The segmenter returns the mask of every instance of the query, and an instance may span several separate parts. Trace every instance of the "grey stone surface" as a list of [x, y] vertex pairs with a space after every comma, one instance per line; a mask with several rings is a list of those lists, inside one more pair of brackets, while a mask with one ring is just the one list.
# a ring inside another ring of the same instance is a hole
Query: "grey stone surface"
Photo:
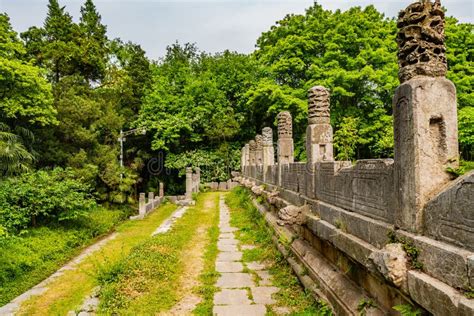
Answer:
[[217, 287], [224, 288], [239, 288], [250, 287], [254, 285], [251, 275], [247, 273], [221, 273], [221, 275], [218, 280], [216, 284]]
[[272, 277], [267, 270], [257, 270], [256, 273], [260, 279], [258, 282], [260, 286], [268, 286], [272, 285]]
[[263, 305], [256, 304], [254, 305], [234, 305], [218, 306], [214, 306], [213, 311], [213, 315], [222, 316], [235, 316], [239, 315], [246, 316], [264, 316], [266, 313], [266, 307]]
[[468, 260], [468, 272], [469, 284], [471, 288], [474, 288], [474, 255], [470, 255], [472, 256], [469, 256], [467, 260]]
[[408, 284], [410, 296], [419, 304], [428, 311], [436, 315], [458, 315], [458, 304], [462, 297], [462, 295], [451, 287], [442, 282], [423, 273], [412, 270], [408, 272]]
[[214, 305], [250, 305], [251, 301], [249, 300], [247, 290], [243, 289], [224, 289], [215, 293], [214, 298]]
[[185, 214], [188, 209], [188, 207], [187, 206], [183, 206], [179, 208], [167, 219], [152, 233], [152, 237], [158, 234], [162, 234], [168, 232], [172, 227], [175, 222]]
[[266, 269], [266, 265], [265, 264], [253, 261], [254, 262], [250, 262], [246, 263], [247, 268], [251, 270], [257, 271], [258, 270], [262, 270]]
[[279, 113], [277, 117], [278, 121], [278, 161], [279, 165], [293, 163], [294, 159], [294, 151], [292, 133], [292, 118], [290, 113], [286, 111]]
[[216, 271], [221, 273], [238, 272], [242, 272], [243, 270], [243, 264], [240, 262], [225, 261], [223, 262], [217, 261], [216, 264]]
[[425, 221], [424, 222], [424, 230], [428, 236], [465, 248], [474, 252], [474, 184], [474, 171], [471, 172], [461, 177], [449, 185], [449, 187], [429, 201], [424, 210]]
[[221, 232], [219, 235], [219, 240], [228, 239], [234, 239], [234, 234], [232, 232], [228, 232], [224, 233]]
[[218, 250], [224, 252], [234, 252], [238, 251], [237, 246], [238, 245], [232, 244], [219, 244], [218, 246]]
[[238, 230], [237, 228], [231, 227], [225, 227], [219, 230], [221, 231], [219, 232], [224, 233], [232, 233]]
[[217, 245], [237, 245], [238, 243], [238, 242], [235, 238], [231, 237], [233, 238], [223, 238], [218, 240]]
[[447, 167], [457, 168], [459, 162], [457, 122], [456, 90], [452, 82], [444, 78], [415, 78], [405, 82], [397, 88], [393, 99], [395, 144], [394, 148], [395, 158], [395, 183], [398, 202], [396, 224], [401, 228], [413, 232], [420, 232], [423, 218], [423, 208], [428, 200], [450, 181], [450, 176], [446, 171]]
[[393, 283], [396, 287], [407, 289], [407, 283], [408, 259], [406, 254], [401, 243], [392, 243], [387, 245], [382, 249], [371, 254], [370, 258], [375, 264], [381, 274], [388, 280]]
[[292, 224], [301, 225], [306, 223], [306, 217], [310, 212], [308, 205], [300, 206], [290, 205], [283, 208], [278, 211], [278, 215], [280, 219], [278, 222], [279, 225], [294, 225]]
[[255, 287], [251, 288], [252, 295], [253, 299], [256, 304], [271, 305], [276, 303], [276, 302], [272, 297], [272, 295], [278, 292], [280, 288], [274, 287], [258, 286], [260, 287]]
[[241, 245], [241, 250], [251, 250], [257, 248], [253, 245]]

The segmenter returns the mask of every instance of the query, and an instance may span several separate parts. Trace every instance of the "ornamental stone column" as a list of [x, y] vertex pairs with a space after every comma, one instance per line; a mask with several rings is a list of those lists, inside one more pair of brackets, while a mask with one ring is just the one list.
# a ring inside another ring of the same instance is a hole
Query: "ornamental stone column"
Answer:
[[256, 142], [253, 140], [252, 139], [249, 143], [249, 156], [250, 166], [255, 166], [256, 164]]
[[446, 79], [447, 65], [444, 29], [445, 23], [443, 10], [439, 1], [433, 2], [426, 0], [410, 5], [399, 13], [397, 25], [399, 29], [397, 37], [400, 86], [396, 89], [393, 101], [394, 124], [395, 184], [397, 191], [398, 211], [396, 215], [396, 226], [414, 232], [421, 232], [424, 204], [450, 180], [446, 167], [457, 168], [459, 163], [456, 96], [456, 89], [452, 82]]
[[165, 183], [161, 182], [159, 184], [159, 195], [160, 197], [164, 197], [164, 184]]
[[255, 137], [256, 149], [255, 153], [256, 161], [256, 165], [259, 166], [263, 165], [263, 139], [262, 135], [258, 134]]
[[249, 166], [250, 164], [250, 150], [248, 142], [244, 147], [245, 147], [245, 166]]
[[273, 133], [271, 128], [269, 127], [265, 127], [262, 129], [263, 151], [263, 164], [265, 169], [267, 166], [271, 166], [275, 164], [274, 157], [273, 137]]
[[244, 172], [244, 168], [246, 165], [246, 148], [244, 145], [241, 150], [241, 170], [242, 174]]
[[293, 157], [294, 151], [292, 135], [292, 119], [291, 115], [288, 111], [284, 111], [279, 113], [277, 117], [278, 121], [278, 165], [287, 164], [295, 162]]
[[333, 161], [333, 130], [330, 124], [330, 96], [329, 92], [325, 87], [319, 86], [315, 86], [308, 90], [308, 126], [306, 130], [306, 139], [307, 161], [308, 164], [312, 164], [323, 161]]

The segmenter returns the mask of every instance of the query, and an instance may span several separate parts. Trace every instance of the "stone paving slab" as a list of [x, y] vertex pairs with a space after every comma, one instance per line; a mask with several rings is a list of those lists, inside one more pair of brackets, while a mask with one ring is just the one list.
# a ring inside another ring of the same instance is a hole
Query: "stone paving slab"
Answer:
[[243, 264], [240, 262], [221, 262], [217, 261], [216, 264], [216, 271], [220, 273], [238, 272], [242, 272], [243, 270]]
[[247, 267], [251, 270], [255, 270], [255, 271], [259, 270], [263, 270], [266, 269], [266, 265], [265, 264], [253, 261], [254, 262], [250, 262], [246, 263]]
[[218, 244], [218, 250], [222, 252], [238, 252], [237, 245], [222, 244]]
[[188, 209], [187, 205], [179, 208], [164, 222], [152, 233], [152, 236], [168, 232], [176, 221], [183, 216]]
[[242, 260], [242, 253], [240, 252], [220, 252], [217, 257], [217, 261], [222, 261], [220, 262], [229, 261], [238, 261]]
[[241, 245], [241, 250], [251, 250], [257, 248], [253, 245]]
[[255, 287], [251, 288], [252, 295], [253, 299], [256, 304], [271, 305], [276, 303], [276, 302], [272, 297], [272, 295], [278, 292], [279, 288], [271, 286], [267, 287]]
[[231, 233], [236, 231], [239, 229], [232, 227], [225, 227], [219, 230], [223, 233]]
[[247, 273], [221, 273], [221, 275], [218, 280], [216, 284], [217, 287], [224, 288], [239, 288], [250, 287], [254, 286], [254, 283], [253, 283], [251, 274]]
[[222, 291], [215, 293], [214, 298], [214, 305], [249, 305], [252, 303], [251, 302], [248, 297], [248, 293], [247, 290], [239, 289], [223, 289]]
[[263, 305], [227, 305], [225, 306], [214, 306], [213, 311], [213, 315], [222, 316], [260, 316], [266, 314], [266, 307]]
[[219, 240], [217, 244], [220, 245], [237, 245], [238, 243], [238, 242], [235, 238], [231, 237], [233, 238], [228, 238], [220, 240]]
[[219, 239], [220, 241], [224, 239], [233, 239], [235, 238], [233, 233], [231, 232], [227, 232], [229, 233], [222, 233], [219, 235]]
[[270, 275], [268, 271], [264, 270], [260, 271], [255, 271], [260, 278], [259, 285], [262, 286], [267, 286], [272, 285], [271, 279], [272, 281], [272, 276]]

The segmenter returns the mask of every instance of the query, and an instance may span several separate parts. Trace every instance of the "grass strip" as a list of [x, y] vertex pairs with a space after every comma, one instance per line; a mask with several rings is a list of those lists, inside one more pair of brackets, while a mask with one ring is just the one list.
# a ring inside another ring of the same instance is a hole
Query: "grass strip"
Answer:
[[183, 276], [187, 252], [184, 250], [189, 248], [198, 229], [207, 229], [215, 224], [218, 205], [219, 193], [205, 193], [198, 196], [195, 206], [189, 208], [185, 215], [177, 221], [169, 232], [157, 235], [135, 246], [126, 257], [102, 269], [98, 276], [98, 280], [101, 285], [100, 300], [101, 300], [99, 313], [125, 315], [150, 315], [169, 310], [187, 293], [182, 293], [180, 278]]
[[118, 237], [110, 241], [101, 249], [93, 253], [78, 265], [76, 269], [68, 271], [48, 285], [48, 290], [39, 296], [35, 296], [23, 303], [20, 310], [19, 315], [64, 315], [80, 306], [84, 299], [93, 289], [98, 284], [96, 276], [99, 271], [105, 266], [113, 265], [127, 255], [134, 246], [145, 240], [150, 238], [150, 234], [176, 209], [176, 205], [166, 204], [160, 207], [143, 220], [137, 221], [127, 221], [117, 227]]
[[276, 310], [286, 309], [290, 315], [332, 315], [330, 307], [324, 302], [320, 300], [315, 300], [311, 294], [306, 292], [284, 257], [276, 248], [272, 241], [272, 228], [270, 228], [263, 217], [253, 205], [250, 192], [246, 189], [242, 187], [235, 187], [226, 198], [226, 202], [230, 209], [231, 215], [231, 225], [240, 229], [236, 233], [236, 238], [240, 240], [242, 244], [255, 245], [255, 249], [248, 249], [243, 251], [243, 262], [250, 262], [254, 261], [261, 262], [265, 262], [269, 267], [269, 272], [273, 276], [272, 283], [275, 286], [281, 289], [275, 296], [277, 302], [276, 306], [271, 307], [267, 315], [277, 315]]
[[209, 243], [204, 255], [204, 269], [200, 276], [201, 285], [195, 290], [202, 298], [201, 302], [192, 313], [196, 315], [212, 315], [214, 293], [217, 291], [216, 283], [219, 275], [215, 268], [215, 264], [219, 250], [218, 252], [217, 244], [219, 236], [219, 212], [216, 212], [211, 227], [208, 229]]
[[126, 212], [121, 210], [111, 210], [101, 207], [90, 213], [88, 217], [59, 225], [53, 225], [33, 228], [19, 236], [11, 236], [4, 238], [0, 238], [0, 306], [2, 306], [40, 282], [45, 279], [78, 254], [86, 247], [95, 242], [100, 237], [114, 229], [119, 223], [125, 219]]

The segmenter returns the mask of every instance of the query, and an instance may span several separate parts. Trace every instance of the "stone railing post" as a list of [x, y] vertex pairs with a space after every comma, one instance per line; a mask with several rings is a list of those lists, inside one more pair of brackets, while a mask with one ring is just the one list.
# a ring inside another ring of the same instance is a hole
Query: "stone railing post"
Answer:
[[446, 79], [447, 65], [444, 41], [444, 14], [439, 2], [423, 1], [409, 6], [400, 12], [397, 25], [399, 29], [397, 40], [399, 52], [399, 77], [401, 84], [397, 89], [393, 99], [394, 135], [395, 184], [398, 204], [395, 222], [398, 227], [413, 232], [421, 232], [424, 204], [451, 179], [446, 171], [447, 167], [457, 168], [459, 160], [457, 124], [456, 89], [452, 82]]
[[263, 164], [265, 169], [267, 166], [271, 166], [275, 164], [274, 156], [273, 137], [273, 133], [271, 128], [269, 127], [265, 127], [262, 129], [263, 149]]
[[247, 168], [250, 164], [250, 147], [248, 143], [244, 145], [245, 149], [245, 170], [243, 170], [244, 174], [247, 174], [248, 170], [248, 168]]
[[193, 185], [193, 174], [192, 169], [191, 167], [187, 167], [186, 170], [186, 190], [185, 197], [187, 200], [191, 200], [192, 199]]
[[201, 171], [199, 167], [196, 167], [197, 182], [196, 185], [196, 192], [199, 192], [199, 189], [201, 181]]
[[241, 150], [241, 171], [243, 174], [246, 163], [246, 158], [245, 160], [246, 152], [246, 148], [244, 145]]
[[278, 121], [278, 165], [293, 163], [294, 161], [294, 151], [292, 135], [292, 119], [291, 115], [288, 111], [284, 111], [279, 113], [277, 117]]
[[250, 166], [255, 166], [256, 164], [256, 142], [253, 140], [252, 139], [249, 143], [249, 158]]
[[315, 86], [308, 90], [308, 126], [306, 130], [306, 141], [307, 163], [312, 165], [317, 162], [326, 161], [333, 161], [333, 130], [330, 124], [330, 99], [329, 91], [325, 88], [321, 86]]
[[256, 165], [259, 166], [263, 165], [263, 139], [262, 135], [258, 134], [255, 136], [256, 150]]
[[139, 196], [139, 216], [144, 217], [146, 214], [146, 198], [145, 193], [140, 193]]
[[154, 192], [149, 192], [148, 195], [148, 203], [151, 203], [151, 209], [154, 209], [155, 205], [154, 204]]
[[165, 183], [161, 182], [159, 184], [159, 195], [160, 197], [164, 197], [164, 184]]

